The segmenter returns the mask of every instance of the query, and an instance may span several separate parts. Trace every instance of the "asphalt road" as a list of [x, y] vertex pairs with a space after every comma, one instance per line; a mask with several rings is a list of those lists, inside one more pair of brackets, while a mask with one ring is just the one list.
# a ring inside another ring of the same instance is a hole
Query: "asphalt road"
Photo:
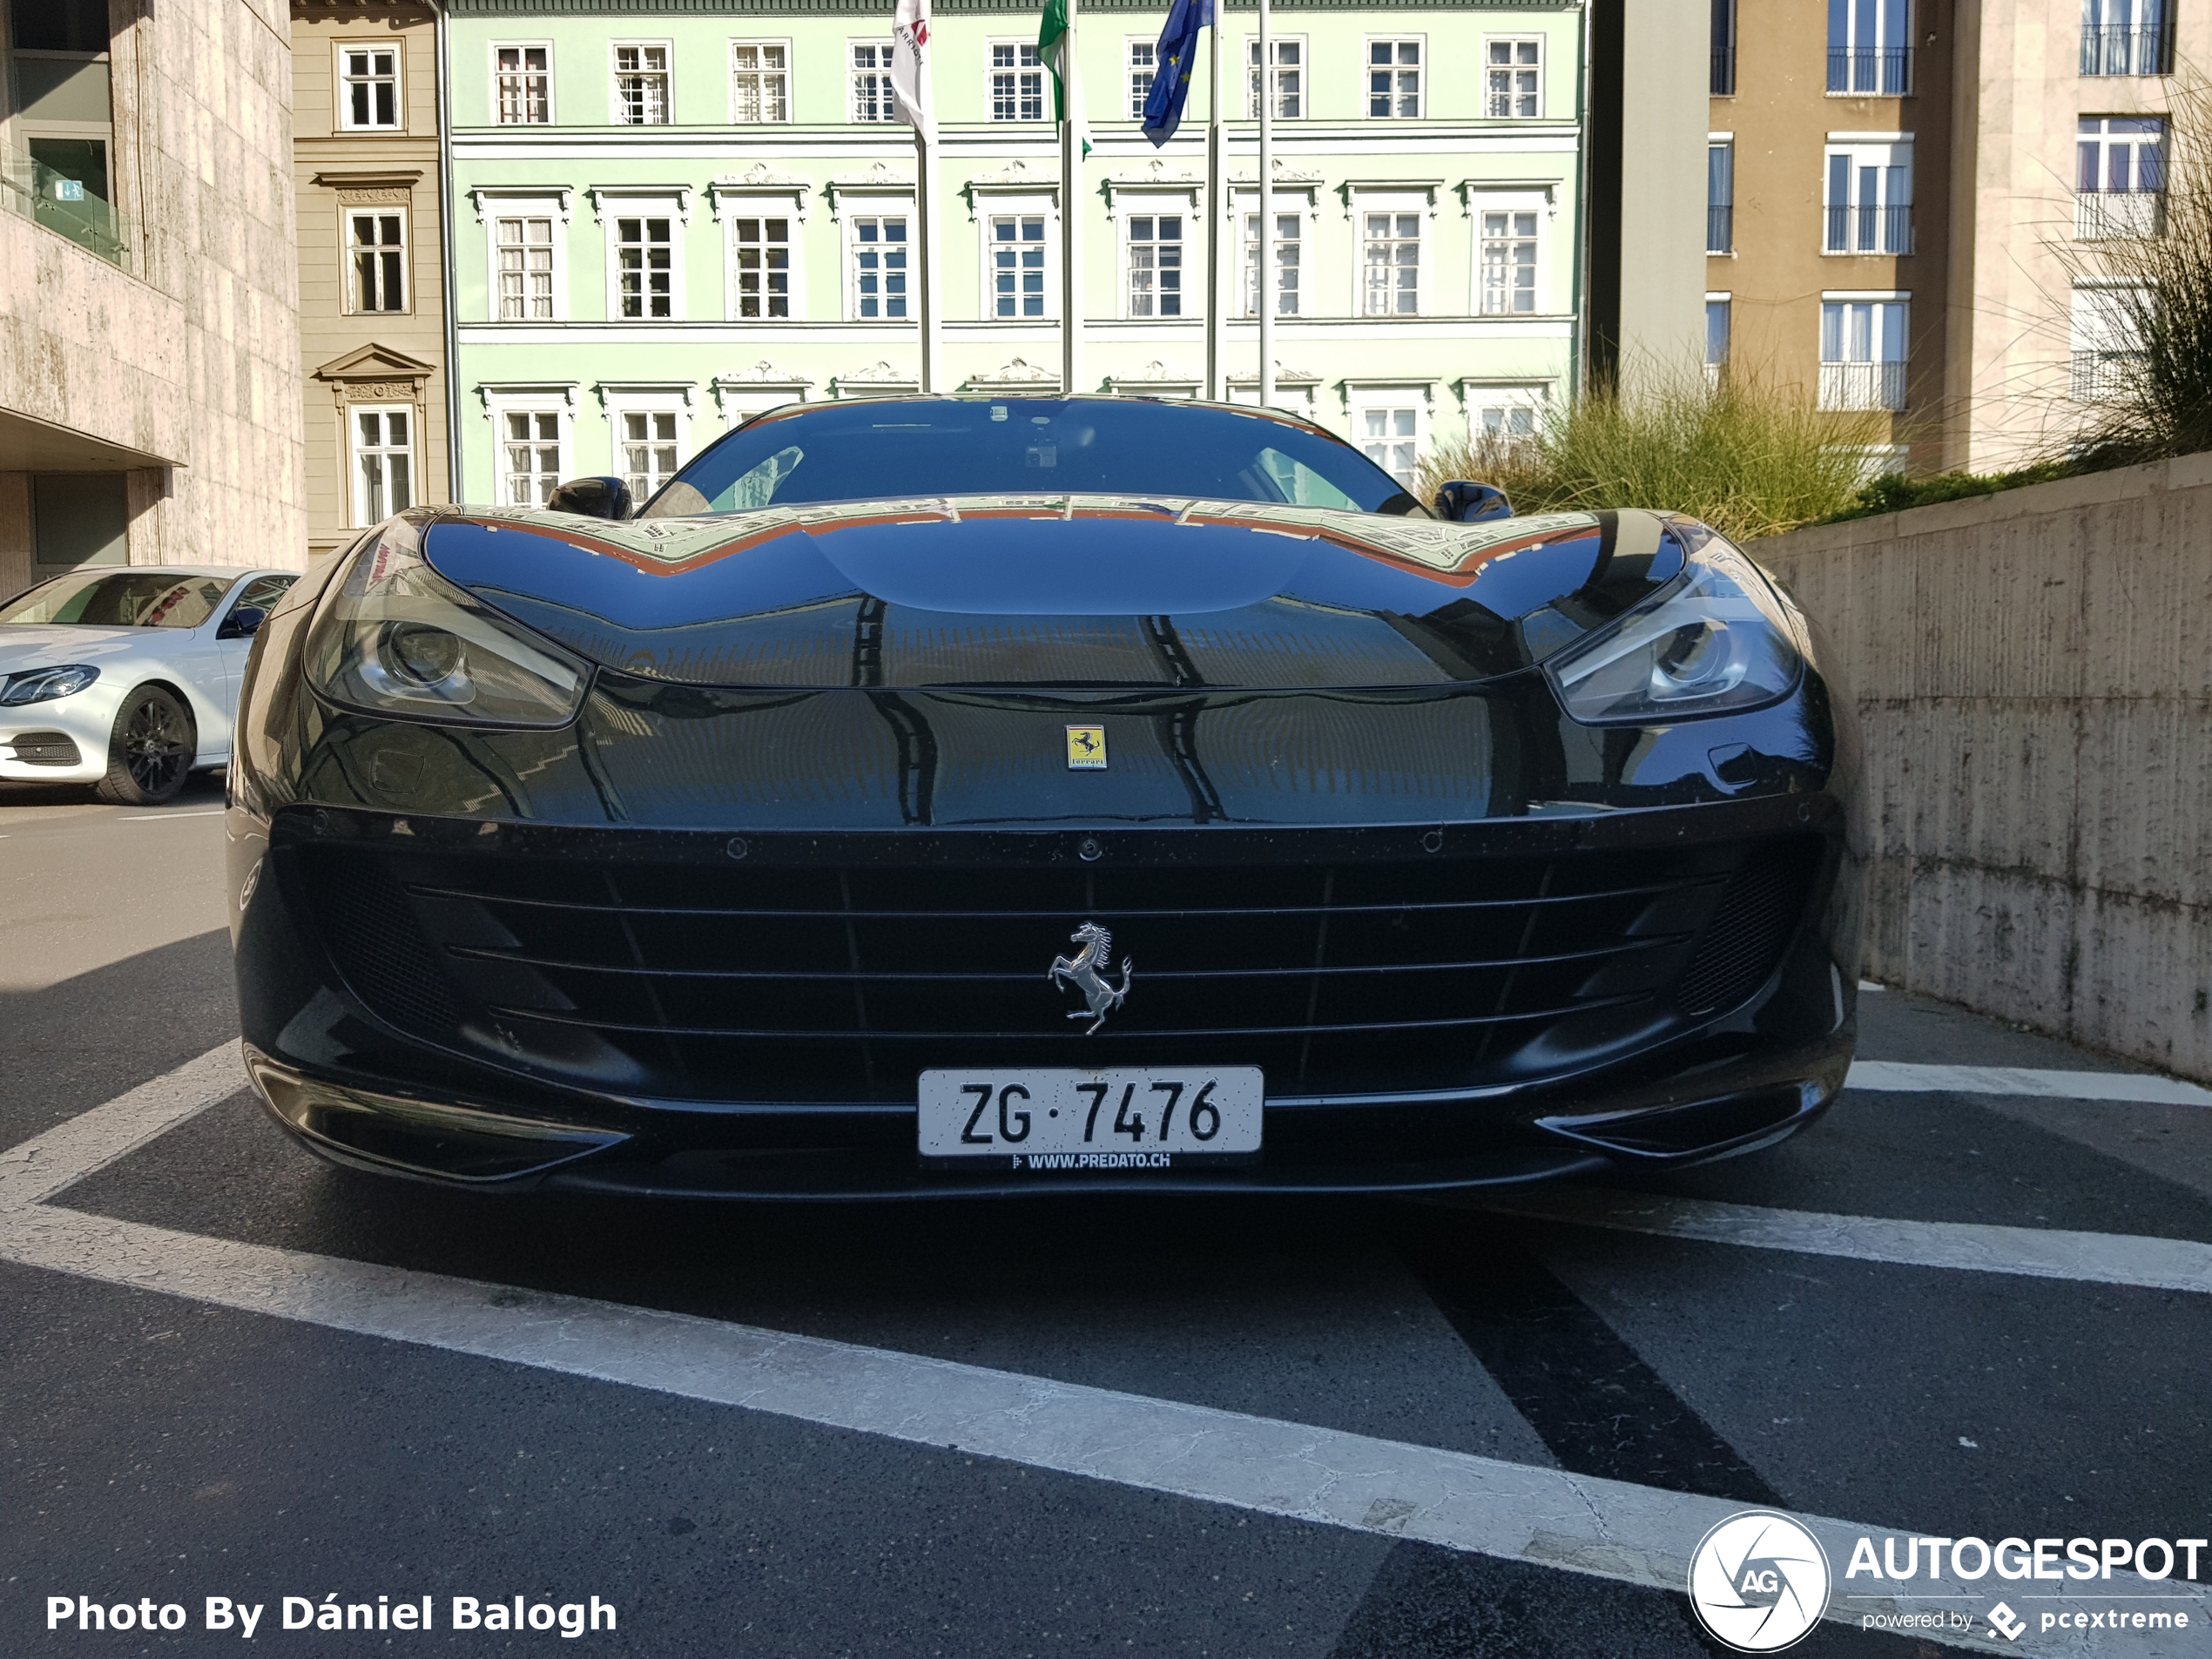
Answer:
[[[487, 1321], [525, 1324], [556, 1294], [849, 1345], [889, 1366], [869, 1405], [813, 1407], [804, 1370], [761, 1410], [727, 1403], [707, 1384], [605, 1381], [638, 1357], [515, 1359], [465, 1319], [399, 1340], [301, 1295], [278, 1318], [191, 1288], [165, 1254], [60, 1272], [0, 1251], [0, 1656], [224, 1650], [240, 1635], [202, 1629], [209, 1595], [266, 1608], [255, 1640], [294, 1652], [527, 1650], [559, 1635], [448, 1629], [450, 1597], [614, 1604], [620, 1623], [585, 1638], [597, 1650], [658, 1656], [1155, 1655], [1382, 1659], [1477, 1656], [1692, 1656], [1719, 1652], [1673, 1589], [1398, 1534], [1387, 1507], [1329, 1526], [1265, 1492], [1195, 1498], [1153, 1481], [1080, 1474], [1013, 1437], [964, 1450], [901, 1431], [901, 1355], [1015, 1374], [1071, 1410], [1204, 1406], [1225, 1444], [1285, 1425], [1605, 1480], [1673, 1496], [1845, 1518], [1896, 1535], [2172, 1538], [2212, 1532], [2212, 1413], [2203, 1380], [2212, 1294], [2141, 1278], [2142, 1239], [2212, 1242], [2212, 1106], [2023, 1094], [1852, 1089], [1816, 1130], [1767, 1154], [1628, 1187], [1666, 1216], [1745, 1217], [1744, 1205], [1827, 1219], [1764, 1242], [1727, 1242], [1436, 1205], [1297, 1200], [744, 1210], [533, 1197], [494, 1201], [374, 1182], [310, 1162], [237, 1092], [103, 1163], [50, 1199], [56, 1211], [280, 1251], [314, 1263], [416, 1270], [421, 1296], [468, 1280]], [[20, 1150], [234, 1035], [212, 785], [156, 813], [96, 806], [57, 792], [0, 799], [0, 1177], [37, 1162]], [[1861, 1057], [1925, 1065], [2140, 1071], [1892, 991], [1863, 997]], [[282, 1597], [436, 1601], [435, 1633], [282, 1631]], [[49, 1595], [184, 1606], [181, 1632], [48, 1630]], [[1851, 1244], [1833, 1217], [1929, 1224], [1943, 1251], [1993, 1252], [1988, 1271]], [[2121, 1236], [2092, 1268], [2036, 1273], [2007, 1265], [2013, 1229]], [[1903, 1656], [1939, 1649], [1830, 1622], [1793, 1652]], [[2019, 1652], [2103, 1651], [2029, 1632]]]

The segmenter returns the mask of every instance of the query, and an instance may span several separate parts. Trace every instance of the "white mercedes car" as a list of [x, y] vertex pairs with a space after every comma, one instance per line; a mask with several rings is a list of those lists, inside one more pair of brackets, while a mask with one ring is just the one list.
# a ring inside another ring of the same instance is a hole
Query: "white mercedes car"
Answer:
[[0, 780], [90, 784], [101, 799], [123, 805], [158, 805], [179, 792], [191, 770], [224, 765], [231, 752], [234, 716], [253, 633], [298, 572], [216, 567], [164, 566], [84, 570], [44, 582], [0, 606]]

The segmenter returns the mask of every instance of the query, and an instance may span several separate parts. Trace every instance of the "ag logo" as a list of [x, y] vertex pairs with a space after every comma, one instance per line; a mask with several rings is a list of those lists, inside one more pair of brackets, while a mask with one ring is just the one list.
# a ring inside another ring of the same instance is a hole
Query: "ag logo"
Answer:
[[1775, 1512], [1751, 1511], [1731, 1516], [1708, 1532], [1692, 1557], [1688, 1588], [1692, 1605], [1706, 1629], [1725, 1646], [1744, 1652], [1770, 1653], [1795, 1644], [1810, 1632], [1827, 1608], [1831, 1584], [1829, 1564], [1818, 1541], [1797, 1521]]

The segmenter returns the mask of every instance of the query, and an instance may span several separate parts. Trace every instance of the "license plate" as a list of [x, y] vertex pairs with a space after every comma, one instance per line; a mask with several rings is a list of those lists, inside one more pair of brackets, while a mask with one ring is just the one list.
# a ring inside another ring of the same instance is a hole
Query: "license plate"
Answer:
[[1182, 1069], [1067, 1069], [923, 1071], [919, 1089], [919, 1152], [923, 1167], [996, 1168], [1027, 1172], [1162, 1170], [1255, 1161], [1261, 1147], [1264, 1098], [1262, 1073], [1257, 1067]]

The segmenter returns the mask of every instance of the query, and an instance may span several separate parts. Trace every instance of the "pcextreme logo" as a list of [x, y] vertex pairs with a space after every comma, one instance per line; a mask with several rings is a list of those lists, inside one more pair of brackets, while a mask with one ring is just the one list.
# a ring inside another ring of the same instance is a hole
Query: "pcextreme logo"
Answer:
[[1692, 1556], [1688, 1585], [1691, 1604], [1708, 1631], [1723, 1644], [1743, 1653], [1772, 1653], [1794, 1645], [1813, 1629], [1829, 1606], [1831, 1572], [1822, 1546], [1810, 1531], [1787, 1515], [1768, 1511], [1748, 1511], [1727, 1518], [1707, 1533]]

